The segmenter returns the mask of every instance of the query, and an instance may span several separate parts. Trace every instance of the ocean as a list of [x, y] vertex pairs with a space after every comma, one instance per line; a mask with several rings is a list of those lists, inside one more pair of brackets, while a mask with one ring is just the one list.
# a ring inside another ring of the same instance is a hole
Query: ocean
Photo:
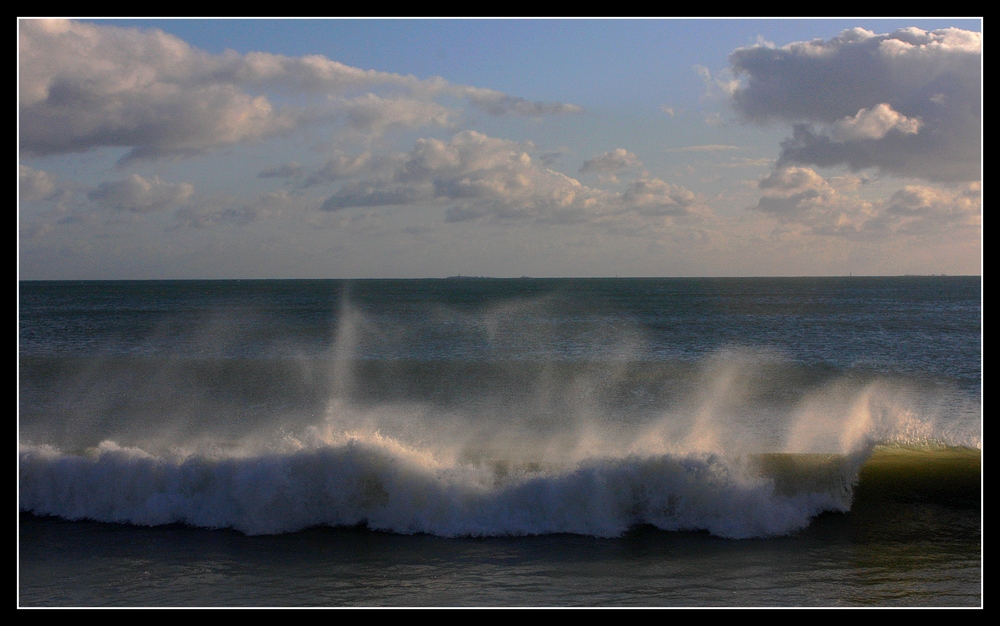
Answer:
[[663, 606], [982, 606], [981, 278], [929, 277], [596, 279], [466, 278], [411, 280], [25, 281], [19, 283], [18, 606]]

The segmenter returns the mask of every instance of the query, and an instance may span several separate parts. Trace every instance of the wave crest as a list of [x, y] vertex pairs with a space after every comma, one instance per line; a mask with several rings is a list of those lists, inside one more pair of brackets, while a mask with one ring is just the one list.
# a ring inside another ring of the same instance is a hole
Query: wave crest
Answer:
[[[705, 530], [720, 537], [739, 538], [781, 535], [805, 527], [813, 516], [826, 510], [846, 511], [851, 497], [840, 488], [798, 491], [776, 490], [776, 483], [743, 460], [730, 460], [712, 453], [671, 454], [588, 459], [569, 467], [508, 463], [502, 460], [474, 463], [446, 463], [376, 433], [367, 436], [345, 435], [342, 441], [278, 453], [159, 455], [107, 441], [84, 454], [69, 454], [48, 446], [23, 446], [20, 455], [22, 510], [68, 518], [147, 525], [178, 523], [210, 528], [233, 528], [248, 534], [282, 533], [319, 525], [348, 526], [363, 524], [373, 529], [402, 533], [427, 533], [442, 536], [482, 536], [566, 533], [615, 538], [636, 525], [649, 524], [665, 530]], [[850, 484], [857, 465], [844, 463], [841, 484]]]

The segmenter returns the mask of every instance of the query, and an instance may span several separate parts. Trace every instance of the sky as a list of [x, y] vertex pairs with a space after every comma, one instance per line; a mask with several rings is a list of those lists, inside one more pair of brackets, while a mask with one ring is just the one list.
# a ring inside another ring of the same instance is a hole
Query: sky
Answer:
[[717, 19], [381, 20], [72, 20], [20, 19], [19, 24], [19, 275], [21, 279], [423, 278], [460, 275], [511, 277], [981, 274], [982, 26], [980, 19], [732, 20]]

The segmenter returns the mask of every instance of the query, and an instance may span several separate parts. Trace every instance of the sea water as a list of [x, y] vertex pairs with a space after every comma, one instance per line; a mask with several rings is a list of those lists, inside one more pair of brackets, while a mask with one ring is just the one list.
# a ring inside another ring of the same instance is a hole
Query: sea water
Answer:
[[19, 603], [23, 606], [653, 605], [658, 606], [981, 605], [981, 285], [979, 277], [897, 277], [893, 278], [683, 279], [521, 279], [21, 282], [19, 293]]

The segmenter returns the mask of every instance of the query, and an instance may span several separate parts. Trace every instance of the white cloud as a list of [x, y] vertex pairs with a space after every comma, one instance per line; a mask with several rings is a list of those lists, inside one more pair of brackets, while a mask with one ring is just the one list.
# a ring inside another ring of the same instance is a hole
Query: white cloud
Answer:
[[855, 196], [846, 196], [833, 187], [829, 182], [810, 168], [788, 167], [774, 170], [771, 174], [760, 181], [758, 186], [764, 194], [755, 208], [774, 217], [782, 226], [782, 230], [787, 231], [792, 227], [798, 227], [802, 234], [861, 237], [871, 231], [870, 222], [875, 216], [875, 206]]
[[88, 194], [88, 198], [101, 204], [121, 211], [135, 213], [147, 213], [185, 202], [190, 198], [194, 190], [193, 186], [187, 183], [168, 183], [156, 176], [149, 180], [137, 174], [133, 174], [123, 180], [102, 183]]
[[[73, 202], [79, 192], [86, 191], [87, 187], [70, 181], [60, 180], [52, 173], [20, 165], [19, 170], [19, 213], [21, 220], [21, 235], [27, 239], [37, 239], [53, 231], [58, 223], [70, 223], [79, 220], [80, 215], [72, 212]], [[27, 208], [23, 203], [42, 203], [44, 206]]]
[[338, 110], [342, 112], [350, 127], [363, 133], [379, 136], [390, 130], [426, 127], [448, 127], [453, 125], [453, 119], [456, 115], [454, 111], [435, 102], [406, 97], [397, 97], [385, 98], [370, 93], [353, 99], [339, 99], [336, 103]]
[[819, 189], [827, 186], [826, 180], [811, 168], [789, 167], [780, 170], [776, 170], [760, 181], [758, 185], [760, 189], [782, 193], [798, 191], [805, 189]]
[[854, 117], [846, 117], [834, 123], [829, 132], [830, 138], [834, 141], [841, 142], [882, 139], [890, 131], [894, 130], [903, 134], [914, 134], [918, 133], [922, 124], [919, 118], [909, 118], [898, 113], [885, 103], [881, 103], [872, 109], [861, 109]]
[[[585, 186], [576, 179], [537, 164], [528, 153], [534, 146], [491, 137], [472, 131], [462, 131], [449, 140], [419, 139], [411, 152], [392, 156], [366, 165], [364, 178], [346, 182], [321, 205], [322, 210], [333, 211], [347, 208], [428, 203], [447, 204], [446, 222], [459, 222], [485, 218], [502, 221], [527, 220], [550, 223], [590, 223], [607, 222], [628, 213], [655, 216], [695, 215], [698, 204], [695, 194], [681, 187], [648, 177], [633, 182], [620, 194]], [[638, 157], [621, 149], [596, 157], [601, 168], [616, 168], [638, 164]], [[330, 169], [360, 170], [342, 166], [352, 159], [341, 154]]]
[[447, 142], [435, 139], [419, 139], [411, 153], [384, 160], [370, 178], [344, 185], [323, 204], [323, 210], [335, 210], [348, 207], [377, 206], [435, 201], [458, 201], [460, 205], [448, 214], [451, 221], [465, 220], [487, 215], [509, 219], [550, 217], [561, 209], [580, 209], [589, 206], [585, 196], [596, 194], [575, 180], [552, 170], [536, 166], [527, 152], [532, 146], [490, 137], [473, 131], [462, 131]]
[[644, 215], [672, 215], [676, 216], [690, 214], [696, 202], [696, 195], [683, 187], [667, 183], [659, 179], [653, 178], [646, 178], [635, 181], [629, 185], [621, 197], [626, 206]]
[[708, 100], [723, 97], [731, 97], [734, 92], [738, 90], [740, 85], [738, 79], [733, 77], [729, 70], [724, 70], [713, 76], [712, 72], [705, 66], [695, 65], [693, 69], [701, 78], [706, 89], [701, 100]]
[[974, 182], [954, 188], [940, 188], [922, 185], [908, 185], [893, 194], [884, 204], [885, 208], [880, 220], [880, 226], [895, 233], [908, 234], [939, 233], [946, 229], [955, 228], [979, 228], [981, 224], [982, 204], [980, 183]]
[[254, 96], [212, 75], [235, 61], [234, 55], [212, 56], [194, 49], [181, 40], [156, 30], [146, 31], [99, 26], [58, 20], [21, 20], [20, 25], [21, 147], [27, 154], [42, 155], [86, 150], [96, 146], [131, 146], [130, 158], [193, 154], [245, 140], [264, 137], [296, 127], [298, 115], [289, 109], [275, 109], [264, 96]]
[[786, 167], [773, 171], [759, 182], [758, 186], [764, 193], [756, 208], [761, 211], [781, 216], [794, 216], [825, 205], [829, 206], [836, 192], [823, 177], [810, 168], [794, 167]]
[[740, 117], [760, 123], [779, 121], [794, 124], [793, 136], [783, 143], [778, 166], [798, 164], [824, 166], [845, 165], [854, 170], [873, 167], [889, 173], [942, 181], [977, 180], [980, 175], [981, 141], [981, 34], [952, 28], [930, 31], [911, 28], [880, 35], [855, 28], [829, 40], [795, 42], [780, 48], [759, 45], [734, 51], [730, 57], [733, 73], [745, 81], [732, 92], [732, 104]]
[[[439, 78], [426, 79], [350, 67], [318, 55], [291, 57], [260, 52], [241, 55], [230, 50], [220, 55], [205, 53], [162, 31], [121, 28], [62, 20], [20, 20], [20, 86], [21, 148], [25, 154], [37, 156], [83, 151], [100, 146], [132, 148], [123, 160], [194, 155], [242, 142], [267, 138], [306, 126], [343, 120], [355, 131], [379, 134], [395, 128], [449, 125], [455, 113], [433, 99], [443, 96], [462, 98], [492, 114], [535, 115], [579, 112], [579, 107], [557, 103], [534, 103], [494, 91], [450, 84]], [[276, 106], [262, 91], [279, 90], [288, 94], [327, 96], [314, 104]]]
[[922, 234], [939, 236], [947, 230], [970, 228], [978, 228], [981, 222], [981, 196], [979, 183], [968, 183], [955, 188], [944, 188], [922, 185], [908, 185], [897, 191], [887, 200], [869, 202], [852, 193], [861, 183], [856, 177], [839, 177], [827, 180], [810, 168], [787, 167], [777, 169], [757, 183], [764, 195], [754, 208], [771, 216], [785, 226], [798, 225], [808, 234], [865, 237], [883, 237], [889, 235], [911, 235]]

